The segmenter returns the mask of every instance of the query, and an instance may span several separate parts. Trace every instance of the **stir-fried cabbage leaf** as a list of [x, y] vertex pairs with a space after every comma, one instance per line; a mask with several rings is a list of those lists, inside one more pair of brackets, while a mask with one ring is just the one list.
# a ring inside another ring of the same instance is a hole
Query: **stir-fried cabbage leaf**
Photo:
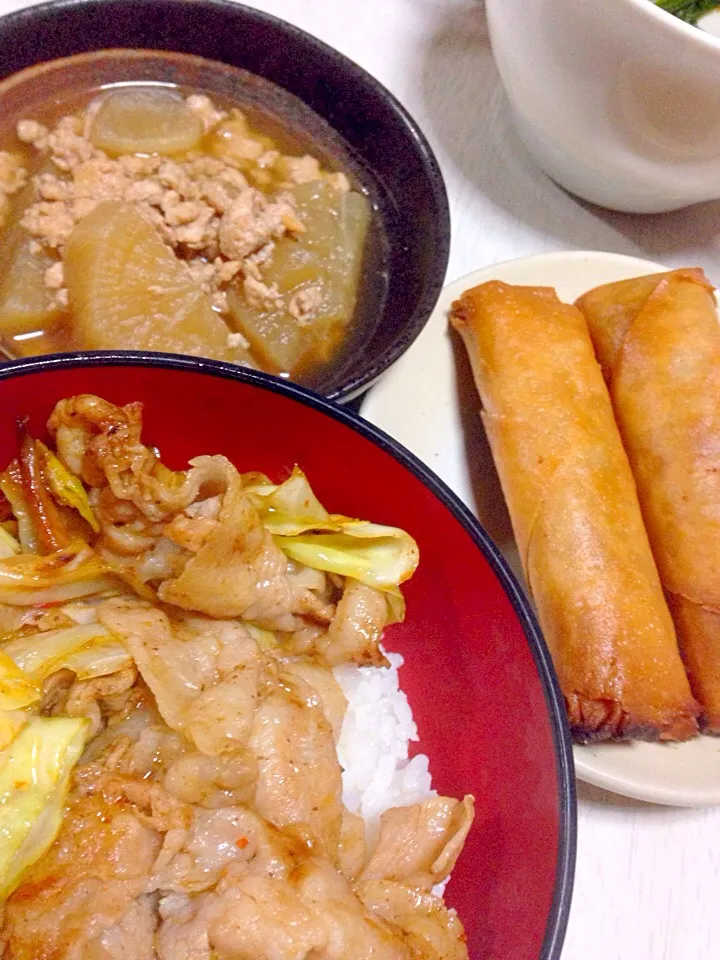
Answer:
[[272, 650], [278, 646], [278, 642], [276, 636], [273, 632], [249, 622], [245, 622], [244, 626], [250, 635], [257, 643], [262, 650]]
[[4, 559], [18, 554], [21, 550], [20, 544], [13, 535], [0, 524], [0, 559]]
[[0, 710], [9, 711], [23, 708], [39, 700], [41, 695], [40, 687], [36, 681], [25, 672], [5, 650], [0, 650]]
[[25, 710], [0, 710], [0, 751], [5, 750], [13, 741], [22, 729], [28, 723], [31, 718], [31, 714]]
[[14, 460], [0, 475], [0, 489], [9, 503], [18, 526], [18, 538], [23, 550], [29, 553], [36, 553], [39, 548], [39, 541], [38, 534], [33, 521], [30, 507], [26, 493], [24, 489], [18, 461]]
[[[305, 475], [296, 465], [290, 477], [280, 485], [275, 485], [267, 478], [260, 474], [245, 475], [243, 479], [246, 491], [251, 501], [260, 514], [263, 524], [275, 535], [292, 536], [302, 532], [320, 527], [327, 530], [331, 517], [316, 497]], [[254, 481], [247, 485], [247, 480]]]
[[72, 670], [80, 680], [109, 675], [117, 672], [131, 665], [133, 661], [123, 644], [119, 640], [109, 637], [103, 640], [99, 637], [92, 642], [64, 658], [59, 666]]
[[99, 532], [99, 526], [91, 508], [86, 492], [80, 480], [71, 473], [48, 447], [28, 434], [22, 423], [19, 428], [19, 455], [0, 476], [0, 491], [10, 506], [18, 525], [18, 535], [23, 550], [32, 553], [49, 553], [67, 547], [73, 540], [72, 525], [66, 507], [78, 512], [95, 532]]
[[294, 536], [279, 536], [274, 539], [288, 557], [308, 566], [352, 578], [380, 590], [386, 590], [397, 587], [411, 576], [417, 565], [417, 548], [413, 540], [401, 530], [348, 519], [344, 532], [326, 533], [312, 531]]
[[86, 491], [78, 477], [71, 473], [53, 452], [38, 440], [36, 444], [43, 459], [43, 473], [54, 496], [60, 504], [73, 508], [82, 516], [96, 533], [100, 530], [98, 522], [92, 510]]
[[23, 423], [19, 427], [20, 444], [18, 462], [20, 479], [33, 526], [37, 536], [39, 552], [46, 554], [65, 548], [70, 544], [72, 537], [65, 517], [60, 510], [50, 490], [44, 469], [44, 459], [38, 444], [27, 432]]
[[48, 718], [34, 717], [20, 732], [9, 746], [0, 753], [0, 897], [7, 897], [17, 885], [23, 872], [40, 858], [53, 842], [59, 830], [71, 772], [83, 751], [89, 727], [88, 720], [73, 718]]
[[0, 560], [0, 603], [19, 605], [53, 604], [117, 588], [117, 579], [112, 575], [104, 561], [84, 543], [78, 543], [43, 557], [32, 554], [22, 554]]
[[328, 513], [318, 500], [301, 470], [296, 465], [290, 478], [280, 485], [274, 485], [255, 475], [246, 490], [264, 525], [273, 535], [277, 544], [291, 559], [310, 567], [353, 578], [369, 586], [395, 593], [398, 586], [411, 577], [417, 567], [419, 556], [417, 545], [410, 535], [400, 529]]
[[131, 664], [131, 657], [122, 644], [102, 624], [90, 623], [25, 636], [6, 642], [0, 652], [12, 662], [32, 682], [41, 682], [53, 673], [66, 667], [76, 673], [78, 680], [111, 674]]

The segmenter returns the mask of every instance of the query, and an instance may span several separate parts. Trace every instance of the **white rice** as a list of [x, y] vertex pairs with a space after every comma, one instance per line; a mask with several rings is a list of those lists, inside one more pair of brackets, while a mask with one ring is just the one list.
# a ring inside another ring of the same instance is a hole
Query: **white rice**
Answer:
[[398, 671], [404, 662], [402, 655], [389, 653], [390, 667], [356, 667], [348, 664], [335, 668], [334, 675], [348, 701], [348, 708], [344, 719], [338, 744], [338, 757], [343, 770], [343, 800], [347, 808], [365, 819], [370, 837], [374, 835], [380, 815], [391, 807], [408, 806], [437, 794], [432, 789], [427, 756], [419, 754], [409, 760], [409, 744], [419, 740], [417, 730], [407, 698], [400, 688]]

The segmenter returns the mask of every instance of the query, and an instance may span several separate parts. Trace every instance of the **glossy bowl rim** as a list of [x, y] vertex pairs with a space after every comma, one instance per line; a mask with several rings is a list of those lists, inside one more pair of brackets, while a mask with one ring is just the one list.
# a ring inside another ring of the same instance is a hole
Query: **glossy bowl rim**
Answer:
[[0, 381], [61, 369], [110, 366], [168, 369], [201, 374], [246, 384], [282, 396], [338, 421], [388, 454], [426, 487], [464, 529], [483, 555], [511, 604], [530, 648], [546, 702], [552, 735], [558, 785], [558, 847], [553, 895], [548, 915], [543, 943], [536, 960], [559, 960], [564, 942], [573, 892], [577, 839], [577, 807], [573, 755], [564, 701], [548, 649], [531, 606], [504, 558], [482, 525], [451, 489], [418, 458], [389, 435], [360, 416], [335, 404], [305, 388], [261, 372], [223, 362], [179, 355], [133, 351], [94, 351], [66, 354], [54, 354], [18, 361], [8, 361], [0, 366]]
[[[360, 374], [354, 374], [350, 365], [341, 385], [322, 396], [332, 401], [344, 403], [358, 396], [366, 390], [407, 351], [425, 327], [444, 286], [450, 254], [451, 224], [448, 194], [440, 164], [426, 136], [417, 122], [394, 94], [370, 73], [345, 54], [292, 23], [274, 15], [234, 0], [164, 0], [168, 4], [180, 7], [215, 8], [228, 15], [270, 25], [334, 61], [352, 83], [358, 83], [388, 106], [393, 116], [393, 123], [404, 129], [417, 155], [421, 171], [429, 187], [433, 213], [435, 240], [430, 269], [425, 272], [425, 286], [415, 308], [402, 331], [375, 360], [368, 364]], [[29, 28], [38, 15], [61, 16], [66, 9], [87, 8], [87, 16], [100, 12], [109, 0], [46, 0], [44, 2], [21, 8], [0, 16], [0, 45], [6, 25]], [[132, 7], [135, 0], [111, 0], [116, 4]]]

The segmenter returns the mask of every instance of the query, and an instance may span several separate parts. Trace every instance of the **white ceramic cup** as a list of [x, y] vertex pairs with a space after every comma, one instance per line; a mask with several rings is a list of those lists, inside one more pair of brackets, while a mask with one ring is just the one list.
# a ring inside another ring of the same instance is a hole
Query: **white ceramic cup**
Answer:
[[720, 197], [720, 40], [657, 8], [651, 0], [485, 0], [493, 50], [521, 137], [548, 175], [572, 193], [600, 205], [617, 210], [642, 213], [661, 212]]

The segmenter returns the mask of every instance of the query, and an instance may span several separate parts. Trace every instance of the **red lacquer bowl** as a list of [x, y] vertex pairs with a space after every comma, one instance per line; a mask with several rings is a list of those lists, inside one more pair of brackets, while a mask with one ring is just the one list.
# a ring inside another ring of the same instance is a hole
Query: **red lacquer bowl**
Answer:
[[118, 404], [140, 399], [145, 405], [146, 441], [159, 446], [166, 463], [179, 469], [194, 455], [224, 453], [242, 470], [258, 470], [283, 479], [297, 462], [304, 469], [321, 501], [332, 511], [405, 528], [418, 540], [421, 557], [419, 570], [406, 586], [407, 620], [387, 630], [386, 645], [407, 657], [401, 676], [420, 731], [419, 749], [429, 755], [435, 788], [450, 795], [475, 794], [478, 816], [448, 889], [448, 899], [464, 920], [472, 960], [551, 960], [560, 954], [571, 896], [576, 828], [573, 767], [562, 702], [548, 652], [526, 601], [489, 536], [447, 488], [414, 457], [376, 428], [295, 386], [220, 363], [159, 355], [87, 354], [8, 363], [0, 367], [0, 466], [14, 456], [16, 418], [30, 416], [31, 431], [40, 436], [55, 401], [76, 393], [96, 393]]

